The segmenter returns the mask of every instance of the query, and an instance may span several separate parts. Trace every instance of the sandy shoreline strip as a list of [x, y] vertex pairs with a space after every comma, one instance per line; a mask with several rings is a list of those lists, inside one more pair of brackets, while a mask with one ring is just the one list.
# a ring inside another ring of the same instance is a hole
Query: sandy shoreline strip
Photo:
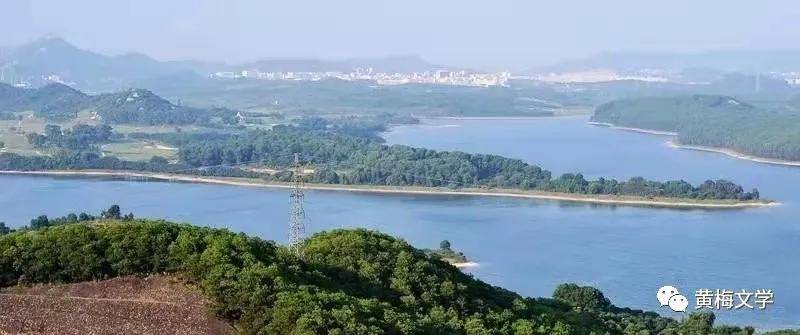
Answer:
[[666, 136], [676, 136], [679, 135], [675, 132], [663, 131], [647, 129], [642, 128], [624, 127], [613, 125], [615, 124], [607, 123], [590, 121], [586, 123], [588, 124], [596, 126], [606, 127], [618, 130], [632, 131], [635, 132], [655, 135]]
[[544, 120], [553, 119], [576, 118], [585, 118], [591, 114], [572, 114], [570, 115], [540, 116], [487, 116], [483, 117], [477, 116], [473, 117], [467, 116], [440, 116], [426, 117], [421, 119], [442, 120]]
[[[778, 202], [770, 201], [748, 202], [698, 202], [675, 200], [666, 198], [656, 199], [647, 199], [631, 197], [595, 196], [596, 197], [567, 194], [503, 189], [494, 190], [482, 189], [463, 189], [455, 190], [435, 188], [377, 186], [369, 185], [347, 185], [305, 184], [305, 188], [315, 190], [340, 191], [383, 194], [453, 195], [518, 198], [560, 201], [646, 207], [699, 209], [735, 209], [765, 207], [776, 206]], [[214, 184], [253, 187], [276, 188], [291, 188], [290, 184], [263, 181], [256, 179], [212, 177], [141, 172], [95, 170], [53, 170], [49, 171], [0, 171], [0, 174], [13, 175], [26, 175], [80, 177], [100, 177], [147, 178], [155, 180], [181, 182]]]
[[765, 158], [741, 153], [733, 150], [721, 148], [701, 146], [685, 145], [677, 143], [673, 139], [667, 142], [670, 147], [678, 149], [682, 149], [717, 153], [726, 155], [735, 158], [761, 163], [787, 166], [800, 167], [800, 161], [791, 161], [776, 159]]
[[453, 263], [449, 263], [459, 269], [472, 268], [479, 266], [479, 263], [468, 261], [470, 262]]
[[[703, 146], [685, 145], [677, 143], [674, 138], [666, 143], [671, 147], [677, 149], [682, 149], [709, 152], [723, 154], [735, 158], [761, 163], [787, 166], [800, 167], [800, 161], [793, 161], [760, 157], [743, 153], [730, 149]], [[587, 124], [621, 130], [631, 131], [649, 134], [665, 136], [676, 136], [679, 134], [672, 132], [662, 131], [638, 128], [620, 127], [610, 123], [596, 122], [589, 121]]]

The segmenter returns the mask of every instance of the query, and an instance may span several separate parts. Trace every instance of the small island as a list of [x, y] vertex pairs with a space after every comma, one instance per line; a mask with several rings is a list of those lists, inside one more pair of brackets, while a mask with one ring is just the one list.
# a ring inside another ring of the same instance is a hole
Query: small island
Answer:
[[425, 253], [430, 256], [438, 258], [449, 263], [454, 266], [458, 268], [468, 268], [477, 266], [479, 264], [469, 260], [462, 252], [458, 252], [452, 249], [451, 244], [448, 240], [444, 240], [439, 243], [439, 248], [434, 250], [432, 249], [424, 249]]

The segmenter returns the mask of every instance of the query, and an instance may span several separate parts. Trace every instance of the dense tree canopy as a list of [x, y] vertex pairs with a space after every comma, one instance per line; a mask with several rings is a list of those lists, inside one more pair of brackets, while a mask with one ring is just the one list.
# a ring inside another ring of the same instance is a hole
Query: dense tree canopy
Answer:
[[800, 114], [793, 112], [768, 110], [756, 107], [731, 97], [697, 95], [673, 97], [647, 98], [613, 101], [597, 107], [593, 117], [593, 121], [609, 123], [620, 126], [670, 131], [678, 133], [678, 141], [682, 144], [732, 149], [738, 152], [762, 157], [789, 160], [800, 160]]
[[611, 179], [586, 180], [581, 174], [566, 173], [554, 179], [550, 172], [519, 160], [495, 155], [471, 154], [460, 152], [438, 151], [401, 145], [388, 146], [370, 138], [346, 135], [340, 132], [322, 131], [284, 126], [279, 126], [270, 131], [257, 131], [242, 135], [206, 141], [183, 142], [179, 154], [182, 161], [191, 166], [211, 166], [257, 162], [278, 168], [290, 166], [295, 152], [314, 165], [315, 171], [311, 181], [322, 183], [441, 187], [492, 187], [572, 193], [708, 199], [735, 199], [746, 200], [758, 198], [758, 191], [746, 192], [740, 186], [725, 180], [708, 181], [696, 187], [684, 181], [657, 182], [635, 177], [625, 182]]
[[338, 230], [317, 234], [305, 242], [300, 259], [287, 249], [272, 242], [228, 231], [155, 221], [131, 220], [125, 222], [107, 221], [70, 223], [32, 230], [24, 229], [0, 237], [0, 286], [30, 283], [83, 281], [118, 276], [170, 272], [194, 283], [214, 301], [217, 314], [231, 321], [244, 333], [275, 334], [604, 334], [753, 334], [752, 328], [715, 327], [706, 315], [693, 316], [682, 323], [653, 313], [615, 307], [597, 290], [572, 284], [559, 286], [553, 299], [524, 297], [482, 282], [402, 241], [383, 234], [365, 230]]
[[29, 143], [36, 148], [58, 148], [72, 150], [85, 150], [93, 148], [96, 144], [105, 143], [111, 140], [113, 133], [112, 128], [107, 125], [100, 125], [96, 126], [81, 124], [77, 124], [71, 129], [63, 129], [57, 125], [46, 125], [44, 134], [39, 134], [35, 132], [28, 133], [26, 136]]
[[149, 125], [176, 124], [190, 124], [198, 122], [202, 118], [207, 116], [199, 109], [175, 105], [147, 90], [137, 89], [114, 93], [102, 94], [95, 97], [92, 106], [102, 118], [106, 122], [125, 124], [145, 124]]

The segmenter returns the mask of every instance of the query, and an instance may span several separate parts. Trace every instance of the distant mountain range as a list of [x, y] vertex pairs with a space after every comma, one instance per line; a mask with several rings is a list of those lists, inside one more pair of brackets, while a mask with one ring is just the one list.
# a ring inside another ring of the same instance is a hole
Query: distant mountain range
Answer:
[[2, 81], [9, 83], [27, 82], [35, 86], [40, 86], [50, 81], [61, 81], [79, 88], [89, 90], [118, 90], [126, 87], [130, 82], [177, 71], [200, 70], [204, 64], [196, 62], [162, 62], [140, 54], [128, 54], [120, 56], [107, 56], [78, 48], [59, 38], [47, 38], [7, 50], [0, 58], [0, 69], [2, 69]]
[[117, 56], [108, 56], [81, 49], [60, 38], [44, 38], [31, 43], [12, 48], [0, 49], [0, 82], [13, 83], [25, 82], [35, 86], [40, 86], [53, 81], [59, 81], [87, 91], [114, 91], [124, 89], [135, 83], [158, 77], [175, 75], [177, 73], [194, 72], [204, 76], [212, 72], [221, 71], [258, 70], [266, 72], [331, 71], [350, 71], [360, 67], [365, 68], [370, 67], [379, 72], [420, 72], [440, 68], [427, 62], [416, 56], [400, 56], [370, 59], [330, 60], [308, 59], [282, 59], [264, 60], [245, 64], [231, 65], [220, 63], [193, 61], [160, 61], [145, 55], [134, 53]]
[[[109, 56], [81, 49], [60, 38], [48, 37], [20, 46], [0, 49], [0, 82], [15, 84], [26, 83], [34, 87], [40, 87], [52, 82], [60, 82], [88, 92], [110, 92], [123, 90], [163, 78], [207, 78], [208, 74], [223, 71], [257, 70], [264, 72], [348, 72], [358, 68], [371, 68], [377, 72], [400, 73], [421, 72], [439, 69], [454, 68], [432, 64], [416, 56], [410, 55], [379, 58], [358, 58], [343, 60], [301, 59], [268, 59], [240, 64], [231, 64], [197, 61], [161, 61], [142, 54], [133, 53], [117, 56]], [[692, 53], [642, 52], [614, 52], [533, 69], [529, 73], [576, 72], [603, 69], [608, 69], [623, 73], [635, 72], [650, 69], [676, 73], [679, 82], [709, 82], [719, 80], [724, 73], [735, 72], [747, 73], [790, 72], [800, 71], [800, 50], [753, 51], [735, 50], [731, 51], [712, 51]]]
[[712, 71], [753, 73], [760, 72], [785, 72], [800, 71], [800, 49], [796, 50], [720, 50], [689, 53], [649, 52], [614, 52], [602, 53], [591, 57], [561, 62], [553, 65], [537, 68], [529, 71], [533, 73], [582, 71], [598, 69], [610, 69], [622, 72], [628, 72], [646, 69], [657, 69], [678, 72], [689, 70], [707, 69]]

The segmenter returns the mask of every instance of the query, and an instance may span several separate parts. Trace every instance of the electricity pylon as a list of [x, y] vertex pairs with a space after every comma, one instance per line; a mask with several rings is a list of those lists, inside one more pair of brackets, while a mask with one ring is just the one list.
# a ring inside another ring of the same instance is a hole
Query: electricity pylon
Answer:
[[299, 153], [294, 153], [293, 176], [293, 185], [290, 198], [289, 235], [289, 244], [290, 250], [300, 257], [302, 251], [301, 248], [305, 235], [305, 213], [303, 205], [304, 194], [302, 189], [303, 183], [302, 173], [304, 172], [299, 159]]

